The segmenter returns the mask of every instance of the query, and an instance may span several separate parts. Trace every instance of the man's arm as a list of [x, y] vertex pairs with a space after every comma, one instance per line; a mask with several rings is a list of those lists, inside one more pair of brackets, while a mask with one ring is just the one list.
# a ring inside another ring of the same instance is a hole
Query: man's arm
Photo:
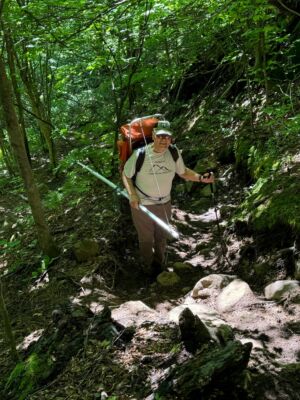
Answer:
[[184, 174], [178, 175], [182, 178], [189, 181], [199, 182], [206, 183], [213, 183], [214, 181], [214, 177], [213, 173], [209, 173], [202, 175], [188, 168], [186, 168]]
[[129, 196], [129, 200], [131, 207], [138, 209], [139, 207], [139, 198], [135, 189], [132, 179], [128, 178], [123, 171], [122, 175], [122, 179], [125, 187], [127, 191]]

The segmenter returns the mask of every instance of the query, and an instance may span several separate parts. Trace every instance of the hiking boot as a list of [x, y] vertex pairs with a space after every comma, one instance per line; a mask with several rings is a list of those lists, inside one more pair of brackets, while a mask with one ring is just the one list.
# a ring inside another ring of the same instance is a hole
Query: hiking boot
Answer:
[[153, 274], [158, 275], [164, 270], [162, 264], [159, 262], [155, 260], [152, 263], [151, 267], [152, 267]]

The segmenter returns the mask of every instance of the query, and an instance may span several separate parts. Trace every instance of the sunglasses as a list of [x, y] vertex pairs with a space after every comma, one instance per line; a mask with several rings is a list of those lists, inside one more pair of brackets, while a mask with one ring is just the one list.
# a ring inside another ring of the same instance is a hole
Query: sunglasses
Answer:
[[163, 135], [157, 135], [156, 138], [161, 139], [171, 139], [171, 136], [169, 135], [165, 135], [161, 134]]

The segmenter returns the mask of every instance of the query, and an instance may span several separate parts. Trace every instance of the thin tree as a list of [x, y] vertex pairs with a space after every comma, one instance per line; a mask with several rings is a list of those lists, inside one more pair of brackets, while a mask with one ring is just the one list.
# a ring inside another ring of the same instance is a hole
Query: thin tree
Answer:
[[48, 226], [46, 222], [39, 192], [35, 183], [32, 170], [27, 156], [22, 133], [20, 129], [16, 112], [13, 103], [13, 96], [12, 85], [6, 74], [5, 66], [2, 56], [0, 59], [0, 97], [4, 113], [4, 117], [6, 122], [9, 139], [17, 161], [27, 194], [37, 232], [37, 236], [38, 242], [43, 252], [51, 257], [58, 255], [58, 250], [50, 234]]
[[17, 81], [17, 77], [15, 65], [15, 53], [12, 39], [10, 33], [9, 29], [4, 28], [6, 27], [2, 23], [2, 28], [4, 31], [4, 37], [6, 48], [11, 79], [14, 92], [18, 109], [18, 117], [20, 124], [21, 131], [23, 135], [26, 150], [28, 158], [31, 164], [31, 158], [29, 146], [25, 128], [25, 122], [22, 101], [19, 86], [20, 86]]
[[[55, 168], [57, 164], [55, 147], [52, 136], [53, 126], [51, 120], [51, 106], [50, 102], [53, 80], [52, 72], [48, 68], [48, 63], [49, 55], [47, 50], [46, 59], [40, 62], [40, 74], [44, 81], [43, 90], [39, 89], [37, 83], [37, 79], [35, 76], [35, 67], [26, 58], [23, 53], [22, 59], [17, 59], [20, 75], [29, 97], [33, 113], [35, 117], [43, 139], [45, 141], [52, 169]], [[42, 92], [43, 96], [40, 96]]]

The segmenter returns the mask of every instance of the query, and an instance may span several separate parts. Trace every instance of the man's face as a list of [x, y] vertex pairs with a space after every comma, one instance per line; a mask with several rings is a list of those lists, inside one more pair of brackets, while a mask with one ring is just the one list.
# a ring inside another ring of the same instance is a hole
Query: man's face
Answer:
[[164, 152], [168, 148], [171, 143], [171, 136], [169, 135], [157, 135], [153, 134], [154, 150], [156, 152]]

